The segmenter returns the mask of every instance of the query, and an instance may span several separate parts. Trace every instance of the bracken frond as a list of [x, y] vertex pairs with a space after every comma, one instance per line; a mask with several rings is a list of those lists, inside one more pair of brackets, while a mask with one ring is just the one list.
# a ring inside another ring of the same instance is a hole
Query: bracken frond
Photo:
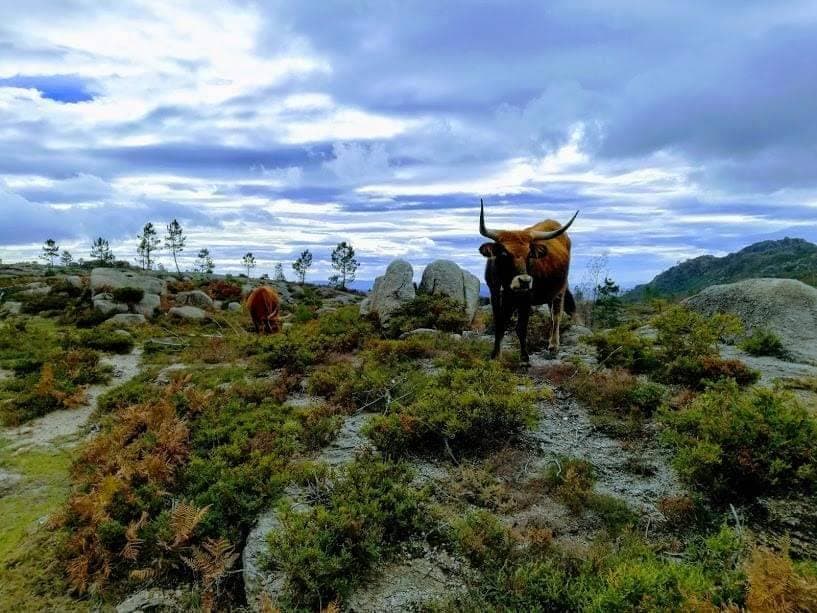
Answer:
[[173, 534], [173, 540], [171, 547], [175, 548], [184, 545], [189, 541], [197, 527], [209, 510], [211, 505], [200, 508], [182, 501], [174, 504], [171, 513], [170, 524]]
[[233, 545], [223, 538], [213, 539], [208, 538], [203, 542], [201, 547], [195, 547], [191, 557], [181, 557], [189, 567], [202, 576], [202, 582], [205, 588], [209, 590], [222, 579], [225, 574], [233, 565], [240, 555], [234, 551]]
[[149, 580], [155, 578], [156, 574], [155, 569], [151, 568], [144, 568], [140, 569], [135, 569], [129, 572], [129, 578], [135, 581], [140, 582], [144, 582]]

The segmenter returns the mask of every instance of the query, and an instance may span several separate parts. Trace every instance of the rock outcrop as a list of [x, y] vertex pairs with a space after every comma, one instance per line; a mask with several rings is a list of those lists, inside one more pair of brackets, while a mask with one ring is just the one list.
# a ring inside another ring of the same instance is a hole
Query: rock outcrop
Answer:
[[688, 307], [707, 316], [716, 313], [732, 313], [739, 317], [747, 330], [764, 329], [772, 331], [780, 337], [786, 350], [794, 360], [817, 365], [817, 289], [792, 279], [758, 278], [730, 284], [711, 286], [685, 301]]
[[112, 268], [101, 267], [95, 268], [91, 271], [90, 281], [91, 289], [95, 291], [99, 290], [129, 287], [142, 289], [145, 293], [162, 295], [167, 293], [167, 285], [165, 281], [156, 277], [127, 270], [123, 270]]
[[413, 268], [409, 262], [399, 259], [390, 263], [386, 270], [385, 274], [376, 278], [370, 294], [360, 305], [360, 312], [364, 315], [372, 313], [377, 314], [382, 324], [387, 322], [393, 312], [406, 302], [412, 300], [416, 295], [413, 283]]
[[440, 259], [433, 262], [425, 268], [419, 288], [419, 292], [435, 295], [445, 295], [463, 304], [469, 321], [473, 320], [479, 306], [479, 299], [480, 281], [475, 275], [461, 268], [453, 261]]

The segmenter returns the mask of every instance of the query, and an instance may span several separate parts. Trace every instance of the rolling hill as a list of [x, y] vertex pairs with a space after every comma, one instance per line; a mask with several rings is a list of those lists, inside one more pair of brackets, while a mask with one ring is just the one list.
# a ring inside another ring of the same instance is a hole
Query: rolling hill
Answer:
[[729, 283], [750, 278], [768, 277], [796, 279], [817, 287], [817, 245], [796, 237], [759, 242], [722, 257], [707, 255], [685, 261], [661, 273], [648, 283], [636, 286], [626, 295], [630, 300], [659, 296], [665, 297], [689, 295], [711, 285]]

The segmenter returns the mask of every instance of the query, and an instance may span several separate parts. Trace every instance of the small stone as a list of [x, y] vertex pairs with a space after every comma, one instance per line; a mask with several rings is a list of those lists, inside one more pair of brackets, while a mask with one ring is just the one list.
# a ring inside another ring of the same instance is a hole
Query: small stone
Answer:
[[139, 313], [119, 313], [105, 321], [104, 324], [109, 325], [132, 326], [146, 324], [147, 322], [145, 316]]
[[193, 306], [184, 306], [180, 307], [173, 307], [168, 312], [170, 316], [188, 320], [201, 321], [209, 318], [208, 314], [200, 308]]
[[190, 291], [178, 293], [175, 298], [176, 304], [180, 306], [192, 306], [202, 308], [213, 308], [214, 304], [212, 298], [204, 292], [200, 290], [194, 290]]

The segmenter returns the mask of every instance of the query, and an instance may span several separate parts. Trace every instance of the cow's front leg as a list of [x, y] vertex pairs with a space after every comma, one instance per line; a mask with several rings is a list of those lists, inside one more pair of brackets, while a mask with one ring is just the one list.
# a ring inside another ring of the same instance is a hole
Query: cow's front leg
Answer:
[[506, 324], [506, 317], [503, 311], [503, 302], [498, 292], [494, 294], [492, 291], [491, 298], [492, 311], [494, 322], [494, 333], [495, 339], [493, 351], [490, 358], [494, 359], [499, 356], [501, 348], [501, 342], [504, 335]]
[[555, 296], [550, 306], [551, 316], [551, 331], [549, 341], [548, 350], [552, 353], [557, 352], [560, 344], [560, 321], [563, 310], [564, 300], [564, 292], [563, 292]]
[[526, 304], [521, 304], [518, 309], [517, 328], [517, 334], [520, 345], [520, 354], [521, 362], [525, 364], [529, 363], [529, 357], [527, 349], [527, 332], [530, 313], [530, 306]]

